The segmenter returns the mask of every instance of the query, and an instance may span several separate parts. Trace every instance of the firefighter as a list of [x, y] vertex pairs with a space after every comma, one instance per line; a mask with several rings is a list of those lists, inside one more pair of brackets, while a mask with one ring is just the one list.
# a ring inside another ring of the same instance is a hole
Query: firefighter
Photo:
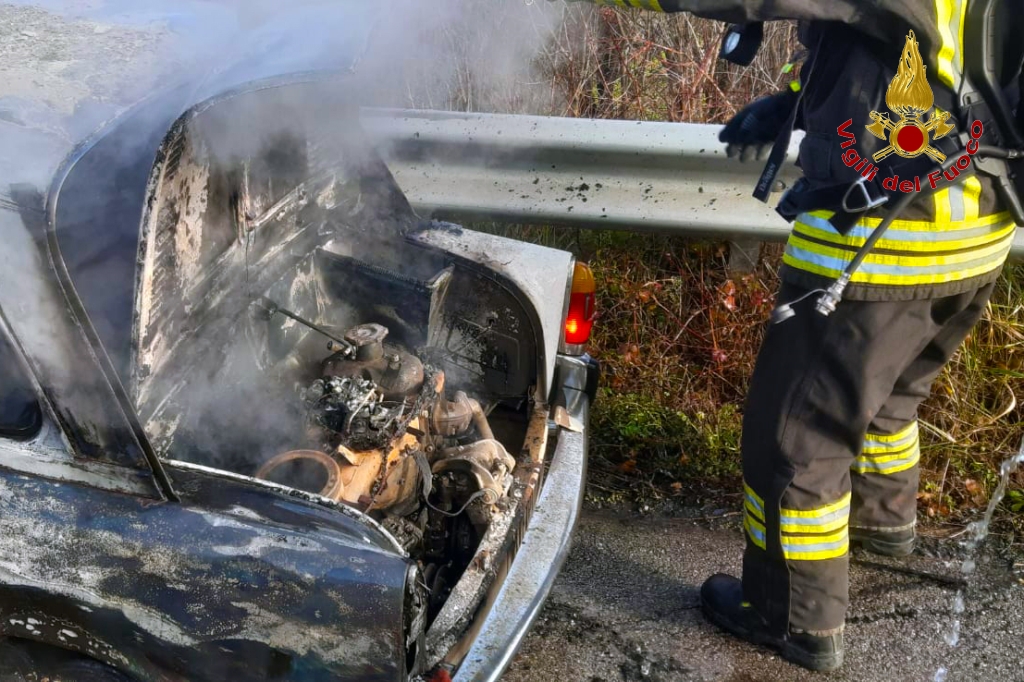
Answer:
[[[702, 610], [713, 623], [742, 639], [774, 648], [786, 659], [813, 670], [833, 670], [842, 664], [844, 619], [848, 603], [848, 557], [851, 543], [884, 555], [905, 556], [914, 550], [920, 440], [917, 411], [935, 378], [982, 315], [1014, 237], [1015, 225], [985, 175], [972, 174], [930, 192], [925, 176], [937, 166], [932, 158], [891, 155], [870, 181], [846, 163], [837, 130], [849, 119], [861, 154], [866, 158], [885, 145], [866, 130], [872, 112], [886, 112], [886, 94], [900, 63], [917, 54], [939, 110], [959, 113], [959, 133], [932, 142], [945, 153], [961, 155], [968, 121], [981, 120], [987, 135], [995, 135], [990, 110], [981, 104], [969, 107], [957, 96], [966, 90], [964, 37], [968, 0], [630, 0], [629, 5], [664, 11], [688, 11], [706, 18], [735, 22], [798, 19], [801, 41], [809, 51], [796, 85], [743, 108], [720, 133], [729, 155], [748, 160], [788, 145], [788, 129], [795, 124], [807, 131], [798, 154], [804, 179], [784, 197], [778, 210], [795, 223], [785, 251], [778, 301], [797, 315], [768, 329], [755, 368], [744, 414], [742, 443], [745, 549], [742, 580], [719, 573], [701, 586]], [[829, 317], [814, 313], [815, 292], [836, 280], [886, 212], [878, 200], [893, 196], [880, 183], [892, 175], [925, 180], [924, 191], [895, 222], [852, 279], [844, 299]], [[1001, 83], [1016, 85], [1021, 72], [1021, 15], [1005, 0], [1000, 8]], [[600, 4], [626, 6], [624, 0], [595, 0]], [[850, 206], [850, 197], [861, 198], [863, 206]]]

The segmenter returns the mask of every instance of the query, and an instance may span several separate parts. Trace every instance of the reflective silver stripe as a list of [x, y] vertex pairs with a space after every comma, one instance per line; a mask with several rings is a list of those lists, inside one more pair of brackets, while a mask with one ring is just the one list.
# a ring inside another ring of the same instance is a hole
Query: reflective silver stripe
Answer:
[[842, 548], [848, 544], [848, 536], [833, 542], [810, 544], [795, 544], [787, 543], [783, 538], [782, 545], [787, 552], [800, 553], [808, 553], [824, 551]]
[[919, 430], [916, 421], [908, 427], [892, 435], [876, 434], [867, 433], [862, 446], [862, 454], [866, 455], [877, 454], [890, 454], [900, 452], [915, 443], [919, 438]]
[[938, 52], [937, 74], [943, 85], [952, 88], [954, 92], [958, 92], [962, 82], [963, 68], [962, 42], [963, 38], [963, 26], [967, 0], [934, 0], [937, 23], [941, 41]]
[[950, 221], [960, 221], [965, 220], [966, 210], [964, 199], [964, 189], [962, 184], [958, 184], [949, 188]]
[[[781, 524], [786, 525], [815, 526], [820, 527], [825, 526], [837, 520], [849, 517], [850, 506], [848, 504], [844, 507], [817, 518], [794, 516], [783, 513], [781, 516]], [[806, 532], [814, 532], [811, 529]]]
[[954, 10], [949, 25], [953, 38], [954, 54], [952, 62], [953, 66], [953, 74], [954, 80], [953, 84], [954, 92], [958, 92], [962, 81], [963, 68], [962, 39], [963, 24], [962, 19], [965, 10], [966, 0], [957, 0], [954, 4]]
[[920, 457], [920, 446], [916, 444], [905, 453], [881, 458], [861, 457], [857, 458], [852, 468], [858, 473], [893, 474], [908, 470], [919, 463]]

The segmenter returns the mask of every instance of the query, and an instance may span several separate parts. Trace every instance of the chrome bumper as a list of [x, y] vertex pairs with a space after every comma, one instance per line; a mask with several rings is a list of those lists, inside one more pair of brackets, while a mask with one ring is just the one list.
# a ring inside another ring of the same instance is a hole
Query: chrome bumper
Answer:
[[584, 394], [577, 397], [575, 415], [585, 427], [579, 433], [559, 428], [558, 440], [546, 478], [523, 540], [507, 576], [471, 648], [454, 677], [454, 682], [496, 682], [508, 666], [548, 596], [570, 550], [571, 538], [578, 520], [584, 495], [587, 455], [587, 418], [589, 414], [589, 398]]

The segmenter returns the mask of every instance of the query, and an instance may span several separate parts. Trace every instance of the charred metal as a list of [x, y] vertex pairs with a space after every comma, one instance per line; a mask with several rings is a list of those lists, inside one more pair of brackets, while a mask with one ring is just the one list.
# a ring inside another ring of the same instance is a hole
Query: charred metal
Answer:
[[[36, 357], [30, 341], [20, 345], [41, 395], [45, 421], [36, 439], [14, 445], [0, 440], [0, 531], [6, 539], [0, 566], [0, 642], [27, 640], [84, 656], [140, 679], [264, 679], [409, 680], [441, 664], [454, 670], [468, 650], [523, 541], [549, 450], [552, 380], [573, 259], [564, 253], [419, 219], [357, 126], [357, 113], [344, 101], [342, 84], [316, 79], [265, 84], [221, 95], [169, 120], [160, 101], [149, 101], [73, 155], [50, 195], [50, 221], [32, 207], [24, 209], [26, 234], [39, 250], [40, 297], [52, 302], [48, 347], [67, 350], [67, 357]], [[28, 325], [0, 316], [0, 334], [26, 338]], [[77, 372], [90, 383], [70, 390], [59, 382]], [[96, 193], [118, 189], [118, 201], [94, 201]]]

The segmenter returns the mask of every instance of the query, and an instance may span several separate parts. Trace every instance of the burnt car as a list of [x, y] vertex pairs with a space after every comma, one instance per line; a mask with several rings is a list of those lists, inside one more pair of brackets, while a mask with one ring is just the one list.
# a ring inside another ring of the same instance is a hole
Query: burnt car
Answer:
[[54, 179], [13, 176], [0, 191], [0, 535], [0, 675], [100, 680], [331, 680], [498, 679], [539, 610], [565, 557], [583, 494], [588, 409], [596, 388], [597, 366], [583, 351], [593, 312], [593, 279], [571, 254], [417, 217], [359, 124], [359, 111], [346, 101], [343, 75], [309, 74], [249, 83], [192, 103], [195, 89], [177, 88], [133, 107], [67, 155]]

